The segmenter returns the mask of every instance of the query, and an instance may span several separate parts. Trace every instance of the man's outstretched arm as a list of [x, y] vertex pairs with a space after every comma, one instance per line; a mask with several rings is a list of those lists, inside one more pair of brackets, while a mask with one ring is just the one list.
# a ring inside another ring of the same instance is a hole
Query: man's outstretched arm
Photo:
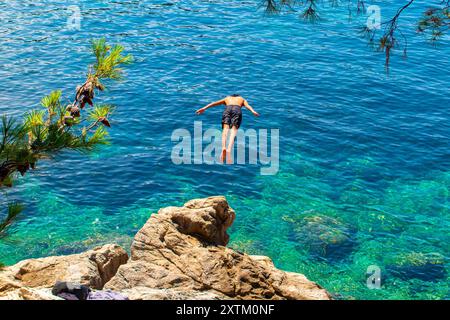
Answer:
[[225, 99], [222, 99], [211, 103], [204, 107], [197, 110], [196, 112], [197, 114], [201, 114], [208, 109], [212, 107], [220, 105], [225, 104]]
[[245, 101], [244, 99], [244, 104], [245, 108], [249, 110], [254, 116], [259, 116], [259, 113], [254, 110], [249, 104], [246, 99]]

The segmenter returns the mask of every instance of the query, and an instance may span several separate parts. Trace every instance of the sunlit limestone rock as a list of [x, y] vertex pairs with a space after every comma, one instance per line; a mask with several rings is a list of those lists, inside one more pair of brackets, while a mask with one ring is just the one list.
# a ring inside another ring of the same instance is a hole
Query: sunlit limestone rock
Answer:
[[105, 288], [128, 293], [130, 295], [145, 291], [143, 288], [164, 290], [171, 289], [170, 294], [178, 292], [180, 296], [187, 293], [190, 297], [196, 294], [203, 295], [207, 292], [219, 298], [256, 299], [330, 299], [328, 293], [302, 275], [277, 270], [269, 258], [250, 256], [225, 247], [229, 238], [226, 232], [235, 219], [235, 213], [229, 206], [224, 196], [189, 201], [182, 207], [170, 207], [161, 209], [156, 215], [152, 215], [145, 225], [136, 235], [131, 250], [131, 258], [128, 263], [120, 267], [116, 275], [106, 284]]
[[0, 295], [0, 300], [64, 300], [53, 295], [50, 288], [35, 288], [19, 287], [19, 288], [5, 292]]
[[57, 256], [35, 259], [24, 260], [12, 266], [3, 268], [0, 272], [0, 298], [35, 299], [39, 300], [44, 299], [57, 298], [52, 296], [50, 290], [44, 290], [51, 288], [58, 281], [66, 281], [79, 283], [87, 285], [94, 289], [102, 289], [104, 285], [116, 272], [120, 265], [126, 263], [128, 256], [124, 249], [116, 245], [109, 244], [80, 254], [64, 256]]
[[224, 197], [209, 197], [211, 198], [191, 200], [181, 207], [168, 207], [159, 210], [158, 214], [153, 215], [136, 235], [131, 248], [131, 260], [120, 246], [110, 244], [79, 254], [26, 260], [0, 270], [0, 299], [48, 300], [59, 299], [51, 294], [51, 287], [58, 281], [76, 282], [87, 285], [92, 289], [111, 289], [133, 300], [182, 300], [271, 299], [330, 299], [329, 293], [300, 274], [282, 271], [276, 268], [270, 258], [263, 256], [252, 256], [227, 248], [229, 238], [227, 231], [235, 219], [235, 213]]
[[131, 300], [226, 300], [230, 298], [218, 292], [210, 291], [200, 291], [185, 290], [173, 289], [161, 289], [145, 287], [134, 287], [132, 288], [124, 290], [120, 293], [126, 296]]

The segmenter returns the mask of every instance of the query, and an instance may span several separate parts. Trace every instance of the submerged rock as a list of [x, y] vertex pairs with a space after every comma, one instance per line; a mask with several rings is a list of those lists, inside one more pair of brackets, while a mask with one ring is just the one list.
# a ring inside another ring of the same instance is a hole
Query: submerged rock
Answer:
[[388, 233], [397, 234], [404, 231], [407, 227], [407, 223], [398, 218], [393, 215], [388, 213], [378, 212], [365, 212], [367, 213], [362, 213], [357, 217], [359, 229], [371, 233]]
[[445, 257], [438, 253], [431, 253], [411, 252], [396, 255], [387, 259], [386, 268], [389, 273], [396, 277], [407, 280], [414, 278], [425, 281], [435, 281], [446, 277], [445, 261]]
[[337, 260], [345, 258], [352, 252], [354, 244], [354, 233], [352, 229], [337, 219], [327, 216], [318, 214], [316, 215], [305, 215], [298, 217], [284, 217], [283, 219], [292, 224], [292, 239], [297, 242], [301, 249], [305, 249], [315, 258], [331, 260]]
[[227, 230], [232, 224], [235, 218], [235, 213], [224, 197], [212, 197], [204, 199], [198, 199], [187, 202], [183, 207], [170, 207], [159, 210], [158, 214], [153, 215], [136, 235], [131, 248], [131, 258], [127, 263], [127, 253], [117, 245], [107, 245], [81, 254], [65, 256], [26, 260], [0, 271], [0, 299], [58, 299], [48, 292], [57, 280], [76, 282], [88, 285], [94, 289], [110, 289], [125, 295], [134, 300], [151, 299], [320, 299], [330, 299], [330, 295], [323, 289], [300, 274], [281, 271], [276, 268], [270, 258], [262, 256], [249, 256], [226, 247], [229, 240]]

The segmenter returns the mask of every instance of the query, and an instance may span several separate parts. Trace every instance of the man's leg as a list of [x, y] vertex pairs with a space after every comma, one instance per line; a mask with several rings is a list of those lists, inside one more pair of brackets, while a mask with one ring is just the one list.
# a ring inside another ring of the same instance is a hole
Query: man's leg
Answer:
[[229, 130], [229, 125], [225, 124], [223, 125], [222, 138], [222, 146], [221, 159], [220, 157], [222, 164], [225, 160], [226, 156], [226, 146], [227, 138]]
[[235, 126], [234, 125], [231, 129], [230, 139], [229, 142], [228, 147], [226, 150], [226, 156], [227, 164], [233, 164], [233, 160], [231, 156], [231, 152], [233, 148], [234, 144], [234, 141], [238, 131], [238, 128]]

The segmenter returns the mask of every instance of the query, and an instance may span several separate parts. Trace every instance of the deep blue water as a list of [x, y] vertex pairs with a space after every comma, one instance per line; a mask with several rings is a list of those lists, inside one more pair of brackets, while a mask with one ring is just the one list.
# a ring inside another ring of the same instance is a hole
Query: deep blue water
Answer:
[[[449, 42], [447, 37], [435, 47], [414, 32], [416, 19], [425, 6], [420, 1], [402, 16], [401, 25], [409, 43], [407, 60], [399, 54], [393, 56], [389, 75], [385, 71], [383, 54], [374, 52], [357, 33], [364, 17], [349, 18], [345, 8], [325, 10], [318, 24], [304, 23], [295, 12], [266, 17], [258, 7], [259, 1], [78, 1], [82, 14], [81, 29], [74, 31], [65, 29], [69, 12], [65, 1], [27, 1], [0, 2], [0, 112], [18, 116], [39, 105], [40, 98], [54, 89], [62, 89], [65, 98], [71, 99], [76, 85], [83, 81], [87, 64], [91, 63], [90, 39], [104, 37], [111, 43], [122, 43], [135, 58], [135, 63], [127, 67], [124, 81], [108, 84], [108, 91], [101, 94], [99, 101], [116, 104], [117, 110], [112, 118], [111, 145], [87, 156], [69, 152], [58, 155], [54, 161], [41, 161], [36, 171], [30, 173], [8, 192], [9, 199], [19, 199], [26, 203], [26, 210], [5, 239], [0, 240], [0, 261], [11, 264], [25, 258], [78, 252], [102, 243], [117, 242], [128, 247], [134, 234], [152, 213], [162, 206], [179, 205], [192, 198], [220, 194], [226, 195], [238, 216], [231, 230], [231, 246], [248, 253], [269, 255], [280, 268], [303, 273], [326, 288], [337, 297], [352, 299], [441, 299], [449, 297], [449, 239], [450, 141]], [[170, 160], [172, 131], [179, 128], [193, 129], [194, 120], [202, 120], [204, 128], [220, 128], [221, 108], [210, 109], [199, 118], [194, 115], [195, 110], [211, 101], [236, 92], [241, 93], [262, 116], [256, 119], [244, 111], [243, 129], [280, 128], [280, 172], [274, 176], [261, 176], [259, 166], [187, 165], [176, 166]], [[382, 269], [382, 288], [370, 291], [366, 285], [366, 270], [372, 264]], [[379, 2], [385, 15], [392, 14], [396, 6]], [[325, 249], [319, 245], [324, 238], [330, 243]]]

